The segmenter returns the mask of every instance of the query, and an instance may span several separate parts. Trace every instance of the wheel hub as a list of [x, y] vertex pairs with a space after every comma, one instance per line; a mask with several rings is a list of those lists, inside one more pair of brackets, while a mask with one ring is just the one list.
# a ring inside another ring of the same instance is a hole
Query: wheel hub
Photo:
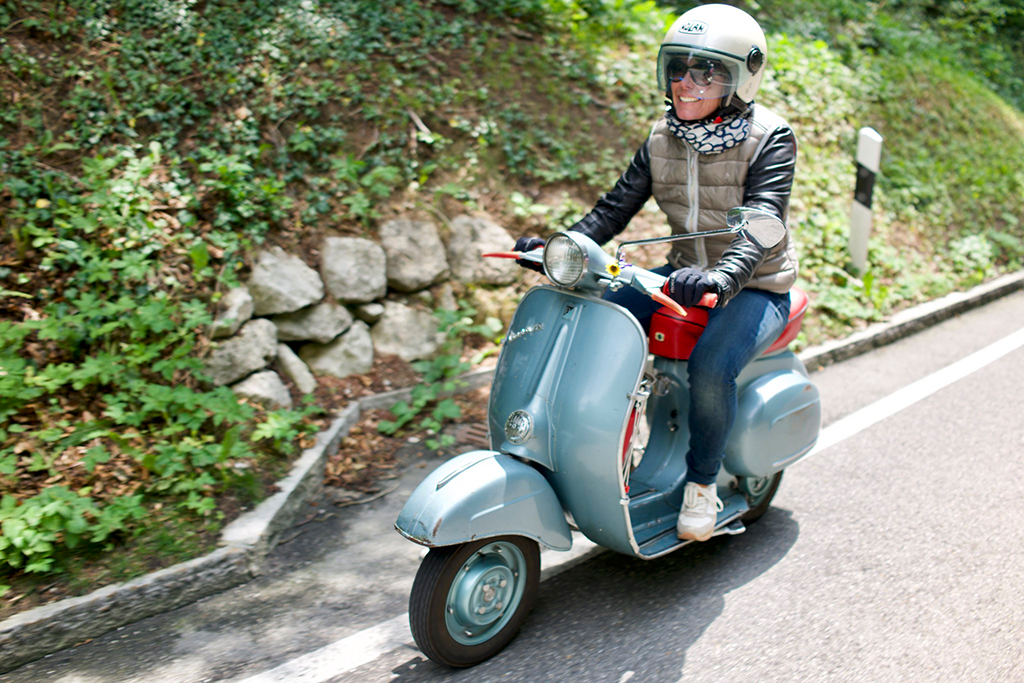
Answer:
[[480, 549], [461, 568], [451, 586], [446, 604], [445, 618], [449, 633], [455, 640], [465, 645], [478, 644], [487, 640], [505, 626], [521, 599], [526, 583], [518, 578], [525, 568], [525, 558], [516, 546], [503, 542], [495, 542]]
[[749, 500], [755, 501], [765, 494], [770, 486], [773, 477], [770, 476], [766, 477], [742, 477], [740, 480], [740, 488], [747, 495]]

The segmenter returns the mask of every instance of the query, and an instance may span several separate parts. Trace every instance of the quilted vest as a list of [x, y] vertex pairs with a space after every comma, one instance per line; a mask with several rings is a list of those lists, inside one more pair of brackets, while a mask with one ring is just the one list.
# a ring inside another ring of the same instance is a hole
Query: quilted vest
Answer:
[[[727, 228], [726, 216], [729, 209], [742, 205], [747, 174], [751, 163], [756, 159], [769, 134], [779, 127], [787, 125], [783, 119], [764, 107], [754, 104], [750, 135], [744, 142], [724, 152], [711, 155], [699, 154], [683, 141], [674, 136], [663, 117], [656, 123], [650, 135], [649, 146], [653, 197], [666, 215], [673, 234]], [[794, 245], [787, 232], [786, 237], [769, 254], [746, 286], [781, 293], [789, 291], [797, 277], [798, 263]], [[715, 236], [683, 240], [673, 243], [667, 260], [676, 268], [691, 266], [707, 269], [715, 265], [735, 237], [731, 233]], [[696, 225], [686, 226], [691, 204], [691, 193], [696, 189], [697, 218]]]

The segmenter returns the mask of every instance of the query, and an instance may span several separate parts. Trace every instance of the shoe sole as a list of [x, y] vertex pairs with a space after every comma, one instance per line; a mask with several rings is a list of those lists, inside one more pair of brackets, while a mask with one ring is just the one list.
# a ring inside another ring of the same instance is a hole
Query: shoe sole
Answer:
[[714, 528], [705, 535], [701, 536], [691, 532], [685, 532], [681, 533], [677, 532], [677, 538], [681, 540], [686, 540], [702, 542], [710, 539], [714, 534]]

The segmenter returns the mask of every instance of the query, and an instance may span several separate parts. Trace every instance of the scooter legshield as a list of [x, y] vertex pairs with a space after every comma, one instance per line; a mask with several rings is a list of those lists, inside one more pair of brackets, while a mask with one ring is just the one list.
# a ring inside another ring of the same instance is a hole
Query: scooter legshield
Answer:
[[550, 485], [534, 467], [494, 451], [473, 451], [453, 458], [436, 469], [414, 490], [396, 522], [396, 529], [410, 540], [429, 547], [446, 546], [478, 539], [512, 534], [529, 537], [548, 547], [562, 551], [571, 549], [570, 531], [560, 504]]
[[580, 530], [597, 543], [624, 552], [631, 552], [622, 476], [622, 443], [636, 391], [642, 379], [647, 350], [645, 334], [634, 317], [617, 305], [586, 295], [546, 286], [527, 292], [514, 316], [495, 373], [488, 412], [492, 449], [539, 463], [563, 506], [572, 515]]

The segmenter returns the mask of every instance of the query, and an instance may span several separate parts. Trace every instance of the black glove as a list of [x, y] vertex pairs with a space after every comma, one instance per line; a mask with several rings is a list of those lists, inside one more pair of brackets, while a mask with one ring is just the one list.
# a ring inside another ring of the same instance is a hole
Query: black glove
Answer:
[[[537, 237], [522, 237], [517, 239], [513, 251], [528, 252], [545, 245], [545, 240]], [[539, 272], [543, 272], [542, 264], [517, 258], [516, 263], [521, 266]]]
[[668, 296], [684, 307], [688, 308], [697, 304], [706, 292], [718, 292], [718, 284], [704, 272], [695, 268], [687, 267], [671, 272], [662, 289]]

